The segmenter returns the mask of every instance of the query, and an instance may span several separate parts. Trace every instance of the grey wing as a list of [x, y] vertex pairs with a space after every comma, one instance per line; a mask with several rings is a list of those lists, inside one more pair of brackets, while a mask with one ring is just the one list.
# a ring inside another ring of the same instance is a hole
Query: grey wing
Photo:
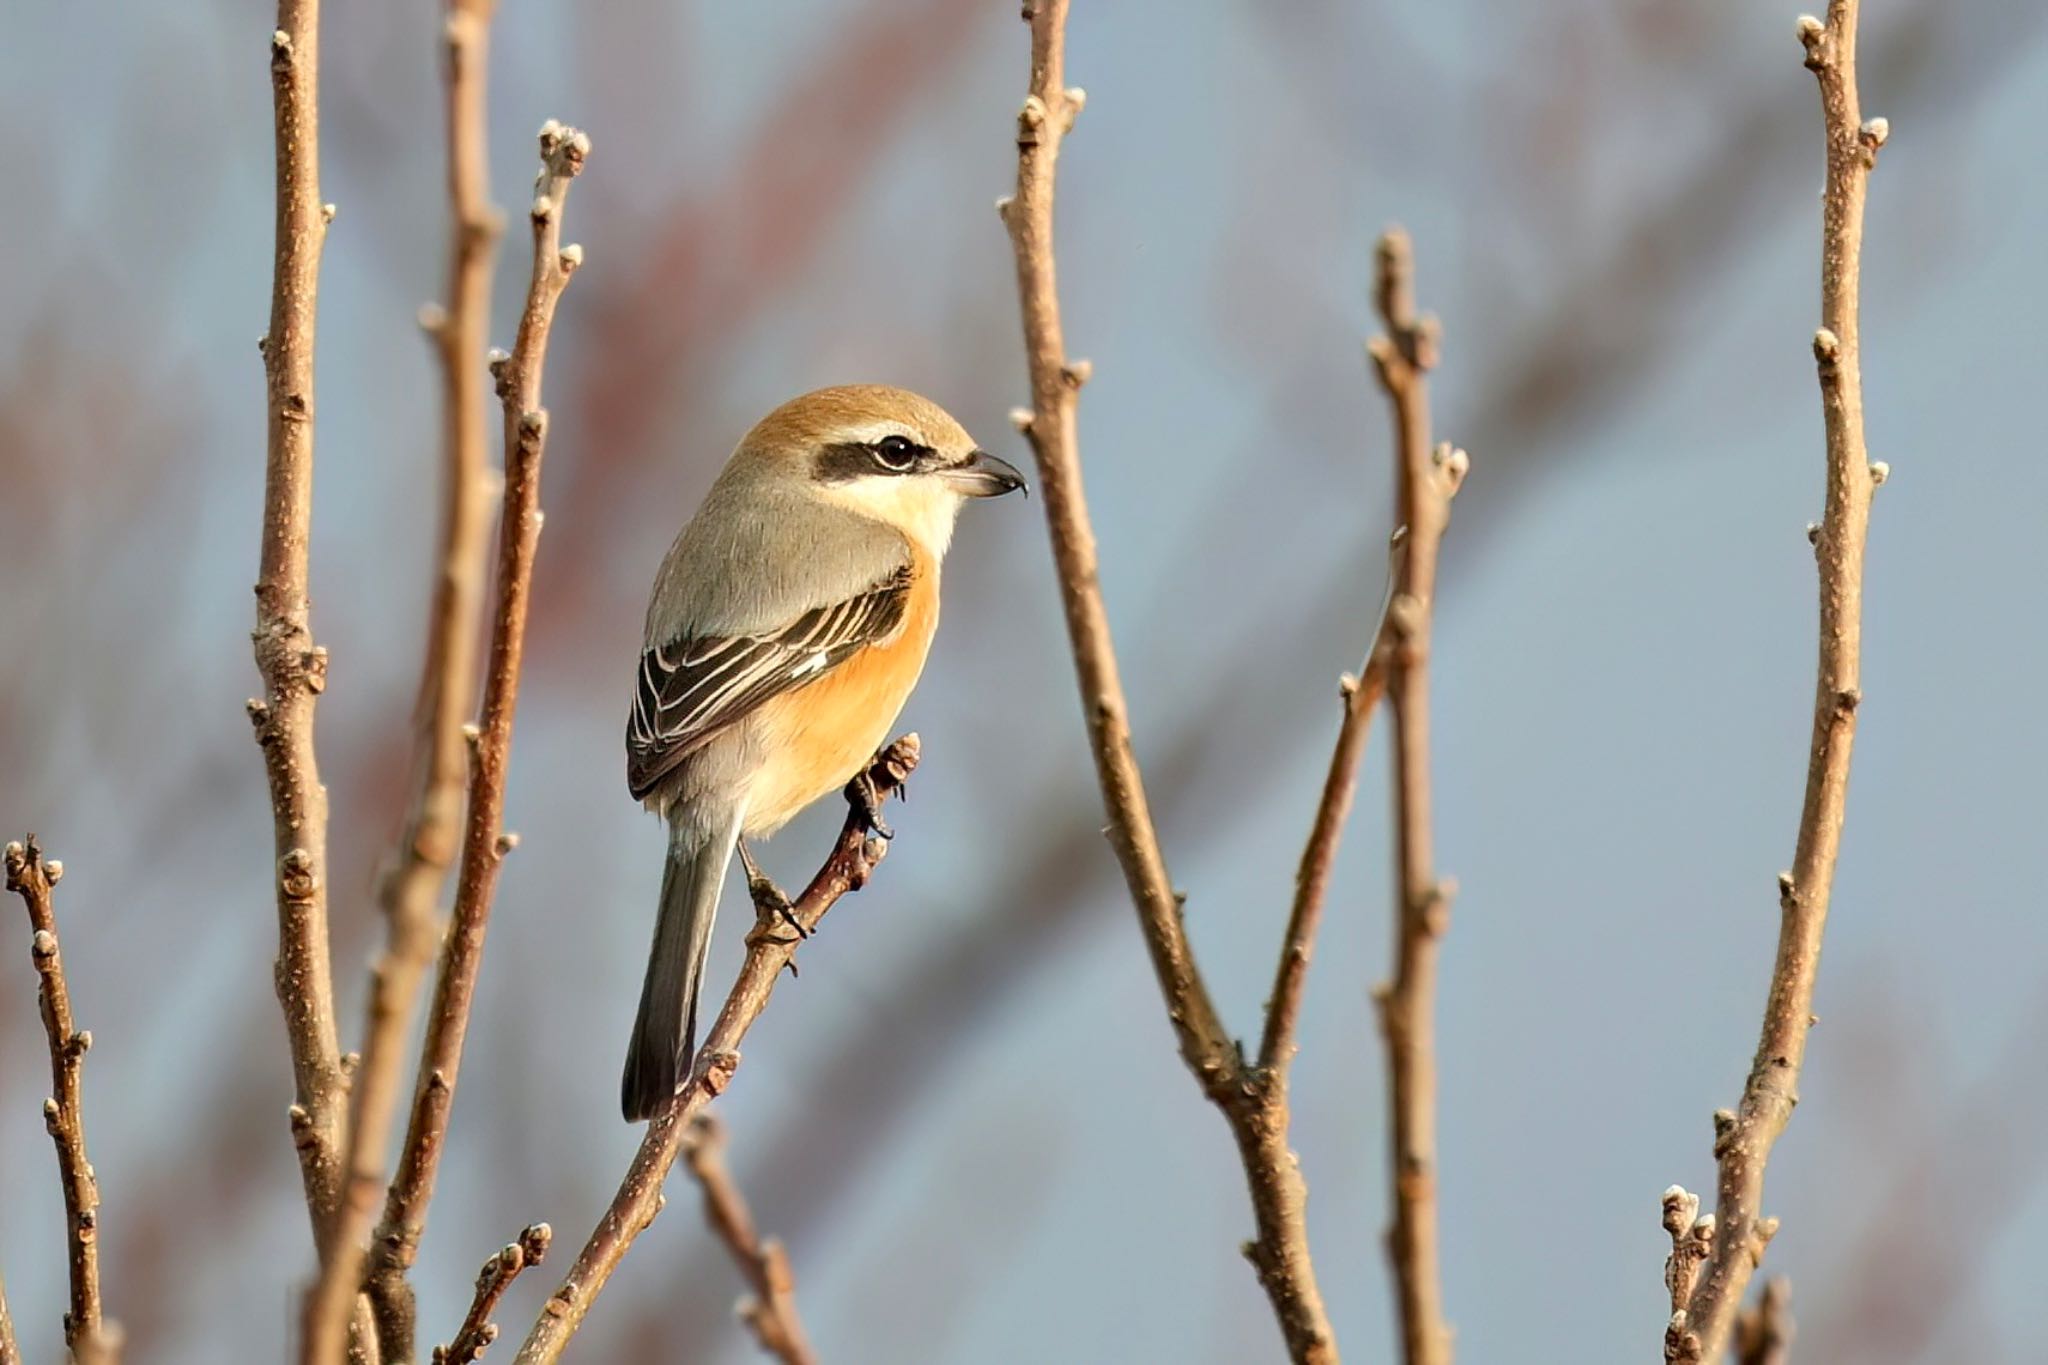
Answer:
[[768, 633], [724, 636], [680, 636], [644, 651], [626, 737], [629, 788], [635, 799], [644, 800], [682, 762], [711, 739], [773, 697], [814, 680], [865, 647], [886, 639], [901, 626], [912, 577], [907, 565], [850, 599], [805, 611], [787, 625]]

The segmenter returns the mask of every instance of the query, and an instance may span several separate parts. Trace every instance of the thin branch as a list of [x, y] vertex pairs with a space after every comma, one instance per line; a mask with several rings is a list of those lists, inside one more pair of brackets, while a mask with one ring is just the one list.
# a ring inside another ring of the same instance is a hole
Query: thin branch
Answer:
[[373, 1244], [368, 1282], [384, 1357], [398, 1362], [413, 1358], [416, 1314], [406, 1274], [417, 1250], [438, 1170], [499, 868], [518, 840], [501, 825], [533, 567], [541, 525], [539, 482], [548, 421], [540, 402], [546, 346], [559, 299], [582, 259], [581, 246], [560, 244], [560, 225], [567, 192], [590, 152], [584, 134], [550, 120], [539, 132], [540, 171], [530, 212], [535, 250], [529, 288], [513, 350], [491, 362], [504, 412], [505, 474], [495, 601], [481, 719], [471, 752], [467, 821], [452, 919], [442, 950], [406, 1135]]
[[326, 850], [327, 794], [319, 779], [313, 732], [315, 700], [326, 684], [327, 652], [314, 643], [309, 622], [308, 571], [312, 500], [314, 413], [314, 349], [320, 257], [334, 206], [321, 203], [318, 176], [318, 0], [280, 0], [270, 53], [275, 121], [276, 226], [270, 328], [259, 344], [266, 366], [268, 409], [266, 475], [254, 651], [266, 694], [246, 707], [266, 765], [273, 817], [280, 946], [274, 979], [286, 1021], [296, 1085], [291, 1125], [316, 1242], [324, 1242], [339, 1191], [341, 1132], [349, 1085], [339, 1053], [329, 957]]
[[1790, 1308], [1791, 1285], [1785, 1276], [1774, 1276], [1765, 1283], [1756, 1303], [1739, 1314], [1736, 1325], [1734, 1351], [1736, 1365], [1788, 1365], [1795, 1327]]
[[1310, 832], [1296, 874], [1294, 896], [1260, 1046], [1258, 1065], [1262, 1071], [1284, 1070], [1292, 1060], [1296, 1030], [1312, 948], [1336, 855], [1355, 795], [1357, 773], [1365, 751], [1372, 715], [1385, 691], [1387, 655], [1383, 645], [1391, 628], [1390, 607], [1405, 555], [1406, 531], [1397, 530], [1390, 543], [1387, 593], [1359, 675], [1340, 677], [1339, 689], [1343, 715]]
[[1700, 1215], [1698, 1197], [1675, 1185], [1668, 1188], [1662, 1197], [1662, 1225], [1670, 1239], [1672, 1249], [1665, 1266], [1665, 1284], [1668, 1293], [1672, 1324], [1681, 1329], [1685, 1311], [1699, 1278], [1699, 1273], [1712, 1251], [1716, 1220], [1713, 1214]]
[[4, 1280], [0, 1280], [0, 1365], [23, 1365], [12, 1318], [7, 1305]]
[[817, 1358], [807, 1339], [796, 1305], [793, 1271], [783, 1245], [775, 1239], [761, 1239], [748, 1206], [724, 1159], [726, 1136], [722, 1125], [712, 1114], [700, 1113], [690, 1122], [683, 1143], [683, 1159], [703, 1191], [706, 1220], [725, 1245], [753, 1294], [741, 1300], [736, 1311], [763, 1350], [788, 1365], [816, 1365]]
[[[691, 1076], [663, 1109], [654, 1116], [616, 1194], [560, 1286], [548, 1300], [516, 1358], [518, 1365], [540, 1365], [557, 1360], [631, 1245], [664, 1205], [662, 1186], [699, 1110], [727, 1087], [740, 1063], [739, 1045], [768, 1002], [779, 975], [791, 963], [799, 936], [789, 932], [779, 917], [760, 922], [747, 939], [747, 953], [734, 986], [695, 1059]], [[849, 812], [829, 857], [789, 912], [807, 935], [842, 896], [863, 887], [887, 851], [887, 842], [869, 830], [862, 802], [849, 790]], [[878, 799], [900, 788], [917, 765], [920, 753], [917, 736], [911, 733], [886, 746], [865, 773]]]
[[524, 1269], [541, 1264], [551, 1243], [552, 1231], [546, 1222], [528, 1226], [517, 1240], [485, 1262], [478, 1275], [470, 1309], [451, 1344], [434, 1348], [431, 1359], [434, 1365], [473, 1365], [499, 1337], [499, 1326], [488, 1320], [506, 1291]]
[[1434, 872], [1429, 758], [1428, 673], [1439, 546], [1469, 461], [1463, 451], [1432, 443], [1426, 376], [1437, 360], [1438, 326], [1414, 311], [1412, 245], [1398, 227], [1384, 234], [1378, 246], [1376, 301], [1386, 331], [1367, 345], [1392, 410], [1396, 457], [1396, 500], [1406, 540], [1387, 609], [1387, 626], [1378, 645], [1386, 666], [1393, 727], [1397, 884], [1394, 979], [1374, 992], [1388, 1058], [1392, 1217], [1387, 1244], [1396, 1282], [1405, 1360], [1411, 1365], [1449, 1365], [1453, 1340], [1443, 1312], [1436, 1205], [1436, 1079], [1434, 1021], [1437, 957], [1454, 887]]
[[[49, 1050], [53, 1094], [42, 1107], [46, 1129], [53, 1140], [66, 1213], [69, 1306], [63, 1320], [65, 1341], [78, 1356], [95, 1351], [104, 1359], [115, 1347], [117, 1332], [103, 1321], [99, 1271], [99, 1196], [95, 1173], [87, 1154], [81, 1102], [82, 1061], [92, 1042], [90, 1032], [76, 1030], [54, 917], [53, 889], [63, 875], [62, 862], [44, 859], [33, 833], [22, 842], [9, 842], [4, 851], [6, 889], [21, 896], [32, 932], [31, 955], [39, 980], [39, 1005]], [[13, 1348], [11, 1324], [5, 1325], [0, 1358]]]
[[437, 941], [436, 905], [460, 842], [467, 754], [464, 732], [475, 697], [477, 628], [489, 540], [490, 476], [486, 454], [484, 368], [493, 257], [503, 218], [489, 202], [485, 87], [489, 25], [496, 0], [450, 0], [444, 30], [444, 87], [451, 221], [448, 308], [426, 310], [422, 318], [439, 358], [444, 395], [443, 489], [438, 559], [415, 723], [414, 791], [378, 895], [387, 923], [387, 945], [372, 971], [361, 1063], [353, 1082], [338, 1215], [331, 1225], [304, 1345], [307, 1362], [333, 1361], [361, 1274], [368, 1235], [386, 1176], [386, 1153], [414, 1004]]
[[1202, 980], [1182, 922], [1182, 900], [1168, 873], [1136, 759], [1096, 562], [1094, 536], [1082, 486], [1076, 431], [1076, 399], [1091, 367], [1067, 358], [1061, 328], [1054, 259], [1053, 206], [1057, 153], [1085, 98], [1063, 82], [1065, 0], [1036, 0], [1023, 10], [1031, 30], [1031, 83], [1017, 125], [1018, 171], [1015, 194], [999, 204], [1015, 256], [1033, 406], [1017, 422], [1034, 449], [1077, 676], [1113, 850], [1123, 871], [1183, 1058], [1208, 1097], [1222, 1110], [1237, 1141], [1249, 1186], [1258, 1235], [1244, 1248], [1266, 1289], [1293, 1360], [1325, 1363], [1337, 1360], [1335, 1341], [1313, 1272], [1306, 1233], [1306, 1187], [1287, 1139], [1286, 1071], [1248, 1066], [1236, 1041], [1227, 1033]]
[[1872, 495], [1888, 468], [1869, 461], [1864, 434], [1858, 325], [1861, 238], [1868, 176], [1889, 130], [1885, 119], [1862, 120], [1855, 74], [1857, 0], [1831, 0], [1827, 21], [1802, 16], [1798, 28], [1807, 66], [1818, 76], [1826, 144], [1821, 293], [1822, 324], [1813, 341], [1826, 428], [1826, 497], [1823, 518], [1812, 534], [1819, 570], [1819, 656], [1809, 765], [1792, 869], [1779, 876], [1781, 927], [1759, 1043], [1738, 1109], [1715, 1114], [1719, 1237], [1682, 1322], [1675, 1318], [1665, 1340], [1668, 1361], [1719, 1360], [1767, 1235], [1759, 1227], [1766, 1162], [1794, 1107], [1812, 1009], [1820, 950], [1841, 838], [1860, 685], [1860, 642], [1863, 564]]

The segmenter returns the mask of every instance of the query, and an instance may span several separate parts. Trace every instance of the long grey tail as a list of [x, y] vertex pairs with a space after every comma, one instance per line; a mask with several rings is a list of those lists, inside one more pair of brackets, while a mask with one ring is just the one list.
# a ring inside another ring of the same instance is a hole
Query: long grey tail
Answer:
[[650, 1118], [687, 1079], [694, 1054], [699, 987], [726, 870], [736, 844], [737, 820], [709, 833], [696, 821], [680, 820], [672, 824], [655, 933], [622, 1080], [622, 1110], [628, 1123]]

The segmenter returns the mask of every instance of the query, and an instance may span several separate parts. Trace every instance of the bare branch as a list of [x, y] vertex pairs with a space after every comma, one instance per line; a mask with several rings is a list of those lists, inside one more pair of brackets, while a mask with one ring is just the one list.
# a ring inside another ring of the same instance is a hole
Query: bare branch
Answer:
[[1855, 74], [1857, 0], [1831, 0], [1827, 21], [1803, 16], [1798, 27], [1807, 65], [1818, 77], [1826, 140], [1821, 296], [1822, 324], [1813, 341], [1826, 427], [1826, 496], [1823, 517], [1813, 536], [1819, 571], [1819, 657], [1809, 765], [1792, 869], [1779, 875], [1780, 933], [1757, 1052], [1738, 1109], [1716, 1114], [1717, 1212], [1720, 1230], [1712, 1256], [1691, 1299], [1683, 1331], [1667, 1336], [1667, 1360], [1720, 1359], [1767, 1234], [1759, 1226], [1766, 1163], [1795, 1106], [1843, 821], [1860, 686], [1860, 642], [1863, 564], [1873, 490], [1889, 471], [1869, 460], [1864, 437], [1858, 322], [1861, 237], [1868, 176], [1889, 130], [1885, 119], [1862, 120]]
[[16, 1335], [5, 1294], [4, 1281], [0, 1281], [0, 1365], [23, 1365]]
[[806, 1337], [795, 1301], [793, 1271], [784, 1247], [776, 1239], [761, 1240], [751, 1213], [725, 1161], [726, 1138], [722, 1124], [710, 1113], [699, 1113], [689, 1124], [682, 1146], [683, 1159], [703, 1191], [706, 1220], [725, 1245], [753, 1294], [741, 1300], [736, 1311], [763, 1350], [788, 1365], [816, 1365], [816, 1356]]
[[492, 265], [503, 218], [489, 202], [485, 111], [488, 33], [495, 0], [450, 0], [444, 30], [446, 136], [451, 217], [448, 308], [426, 310], [422, 318], [439, 358], [444, 392], [443, 493], [438, 558], [415, 722], [414, 790], [398, 840], [378, 892], [387, 925], [387, 945], [372, 970], [361, 1063], [353, 1081], [338, 1214], [331, 1225], [303, 1345], [309, 1362], [333, 1361], [362, 1270], [367, 1237], [386, 1176], [386, 1145], [399, 1094], [405, 1045], [413, 1007], [438, 937], [435, 906], [460, 842], [467, 754], [464, 733], [475, 695], [477, 625], [488, 546], [490, 478], [486, 453], [484, 386]]
[[1392, 1216], [1388, 1245], [1396, 1282], [1405, 1360], [1411, 1365], [1449, 1365], [1453, 1340], [1443, 1312], [1436, 1205], [1436, 1072], [1433, 1040], [1437, 953], [1448, 923], [1451, 883], [1439, 881], [1434, 870], [1428, 739], [1428, 673], [1439, 546], [1468, 463], [1465, 453], [1446, 444], [1433, 447], [1426, 378], [1438, 351], [1438, 323], [1415, 313], [1412, 250], [1407, 234], [1395, 227], [1382, 236], [1377, 251], [1376, 301], [1386, 331], [1367, 344], [1393, 414], [1397, 499], [1405, 539], [1377, 648], [1387, 673], [1393, 723], [1397, 882], [1394, 979], [1374, 992], [1388, 1057]]
[[1397, 530], [1390, 543], [1388, 586], [1379, 622], [1368, 645], [1360, 676], [1342, 676], [1339, 687], [1343, 716], [1309, 835], [1296, 873], [1294, 897], [1257, 1060], [1261, 1071], [1286, 1071], [1295, 1050], [1294, 1038], [1312, 950], [1331, 871], [1354, 798], [1358, 769], [1363, 757], [1372, 715], [1385, 691], [1387, 654], [1382, 645], [1391, 627], [1389, 611], [1405, 554], [1406, 530]]
[[1700, 1215], [1698, 1197], [1676, 1185], [1668, 1188], [1662, 1197], [1662, 1224], [1673, 1245], [1664, 1270], [1670, 1306], [1667, 1334], [1684, 1337], [1688, 1306], [1702, 1266], [1711, 1254], [1716, 1220], [1713, 1214]]
[[1248, 1067], [1238, 1043], [1227, 1033], [1201, 977], [1182, 923], [1182, 898], [1171, 883], [1135, 754], [1098, 572], [1093, 531], [1082, 485], [1076, 430], [1076, 399], [1091, 370], [1086, 361], [1068, 359], [1062, 335], [1054, 258], [1053, 204], [1058, 151], [1085, 99], [1063, 82], [1065, 0], [1034, 0], [1023, 9], [1031, 30], [1031, 78], [1017, 126], [1018, 170], [1015, 194], [999, 204], [1015, 257], [1033, 406], [1016, 417], [1034, 451], [1089, 738], [1108, 819], [1110, 841], [1125, 878], [1184, 1059], [1207, 1095], [1225, 1114], [1241, 1152], [1258, 1233], [1244, 1248], [1268, 1294], [1295, 1361], [1335, 1362], [1335, 1341], [1314, 1276], [1306, 1234], [1306, 1187], [1287, 1140], [1288, 1118], [1284, 1070]]
[[1791, 1288], [1789, 1279], [1775, 1275], [1765, 1283], [1756, 1303], [1739, 1314], [1736, 1325], [1734, 1351], [1736, 1365], [1789, 1365], [1794, 1328], [1790, 1305]]
[[[31, 955], [39, 980], [39, 1005], [49, 1050], [53, 1095], [44, 1102], [44, 1124], [53, 1141], [66, 1212], [69, 1306], [64, 1318], [65, 1341], [80, 1358], [92, 1351], [106, 1359], [117, 1347], [119, 1333], [103, 1320], [99, 1273], [99, 1196], [95, 1173], [87, 1154], [81, 1102], [82, 1061], [92, 1042], [91, 1033], [76, 1029], [54, 919], [53, 889], [63, 875], [62, 862], [44, 859], [34, 834], [28, 834], [23, 842], [9, 842], [4, 851], [6, 889], [19, 895], [27, 911], [31, 932]], [[0, 1328], [0, 1361], [14, 1350], [11, 1322]]]
[[328, 656], [311, 637], [308, 594], [314, 435], [314, 352], [319, 264], [332, 206], [321, 203], [318, 175], [318, 0], [280, 0], [271, 51], [276, 160], [275, 256], [270, 327], [260, 344], [266, 367], [268, 406], [266, 477], [254, 651], [266, 694], [247, 707], [265, 762], [273, 814], [279, 942], [275, 984], [285, 1015], [295, 1078], [291, 1125], [316, 1242], [324, 1243], [339, 1191], [341, 1131], [348, 1087], [339, 1052], [332, 988], [327, 915], [327, 798], [318, 773], [313, 730], [315, 699], [325, 686]]
[[541, 1264], [553, 1236], [548, 1223], [528, 1225], [517, 1241], [508, 1245], [484, 1263], [478, 1275], [471, 1307], [451, 1344], [434, 1348], [431, 1359], [434, 1365], [468, 1365], [481, 1359], [487, 1349], [499, 1336], [499, 1327], [489, 1319], [505, 1292], [524, 1269]]
[[496, 590], [482, 712], [471, 759], [466, 830], [451, 925], [442, 949], [407, 1133], [372, 1247], [369, 1286], [384, 1354], [395, 1361], [412, 1359], [416, 1317], [405, 1272], [413, 1260], [434, 1188], [499, 869], [516, 840], [501, 825], [532, 572], [541, 524], [539, 482], [548, 418], [540, 403], [546, 345], [559, 299], [582, 258], [581, 247], [560, 243], [560, 225], [566, 194], [589, 154], [589, 141], [582, 133], [550, 120], [539, 134], [541, 167], [531, 208], [534, 254], [530, 284], [513, 351], [491, 365], [504, 411], [505, 479]]
[[[516, 1357], [517, 1365], [540, 1365], [557, 1360], [630, 1246], [663, 1206], [662, 1186], [699, 1110], [728, 1086], [740, 1063], [739, 1045], [768, 1002], [779, 975], [791, 963], [799, 936], [788, 932], [780, 916], [761, 921], [747, 939], [747, 953], [738, 978], [694, 1062], [691, 1078], [653, 1118], [618, 1190], [563, 1282], [547, 1302]], [[869, 831], [864, 804], [849, 786], [849, 813], [829, 857], [789, 912], [807, 934], [843, 895], [863, 887], [888, 849], [887, 842]], [[918, 737], [911, 733], [888, 745], [865, 772], [877, 800], [900, 788], [919, 762]]]

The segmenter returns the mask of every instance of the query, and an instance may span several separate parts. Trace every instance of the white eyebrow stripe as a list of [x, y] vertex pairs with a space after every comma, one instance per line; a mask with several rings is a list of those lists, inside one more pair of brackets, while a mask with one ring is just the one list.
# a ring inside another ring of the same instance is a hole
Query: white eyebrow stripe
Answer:
[[874, 444], [890, 436], [901, 436], [919, 445], [924, 445], [925, 441], [918, 433], [896, 420], [884, 419], [863, 424], [839, 428], [835, 433], [835, 439], [853, 444]]

